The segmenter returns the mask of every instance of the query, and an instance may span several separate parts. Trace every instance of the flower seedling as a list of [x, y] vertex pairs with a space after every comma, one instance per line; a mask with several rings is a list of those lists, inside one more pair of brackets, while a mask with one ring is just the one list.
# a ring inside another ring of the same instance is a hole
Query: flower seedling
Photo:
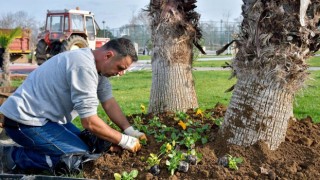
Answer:
[[184, 112], [177, 112], [175, 115], [174, 120], [179, 121], [180, 120], [185, 121], [190, 117]]
[[140, 144], [145, 145], [147, 145], [147, 140], [145, 139], [140, 139]]
[[219, 119], [214, 119], [215, 126], [216, 125], [219, 127], [221, 127], [222, 124], [224, 119], [222, 118], [217, 118]]
[[228, 156], [224, 156], [218, 159], [218, 164], [223, 166], [225, 167], [229, 167], [229, 168], [234, 170], [238, 170], [238, 164], [239, 164], [243, 162], [243, 159], [242, 158], [234, 157], [230, 155], [226, 155]]
[[[170, 171], [171, 175], [173, 175], [176, 169], [177, 170], [179, 168], [180, 164], [181, 161], [185, 159], [185, 157], [184, 157], [182, 152], [178, 151], [172, 150], [170, 154], [168, 154], [169, 160], [166, 160], [166, 164], [169, 171]], [[185, 167], [181, 167], [181, 170], [184, 170], [190, 166], [186, 167], [187, 166], [185, 163], [181, 163], [181, 166], [185, 166]], [[181, 172], [185, 172], [187, 171], [183, 171]]]
[[146, 110], [145, 106], [143, 105], [145, 104], [141, 104], [140, 107], [142, 114], [145, 114]]
[[243, 159], [240, 157], [233, 157], [230, 155], [228, 155], [228, 164], [229, 168], [234, 170], [238, 170], [238, 166], [237, 165], [243, 162]]
[[178, 124], [180, 126], [182, 126], [180, 127], [184, 130], [186, 130], [187, 126], [184, 122], [180, 120]]
[[133, 170], [129, 173], [125, 171], [122, 172], [122, 174], [116, 173], [114, 173], [114, 176], [115, 180], [134, 180], [134, 177], [135, 179], [138, 175], [138, 171], [137, 170]]
[[142, 130], [143, 125], [141, 124], [143, 124], [142, 121], [141, 117], [139, 116], [137, 116], [133, 118], [134, 127], [140, 131]]
[[155, 134], [154, 136], [156, 141], [158, 142], [162, 142], [166, 139], [168, 138], [164, 135], [166, 134]]
[[173, 149], [174, 145], [175, 147], [175, 143], [173, 140], [172, 145], [170, 143], [166, 143], [162, 144], [162, 146], [160, 148], [160, 155], [166, 154], [170, 153]]
[[151, 153], [147, 160], [148, 165], [148, 169], [149, 168], [151, 173], [154, 175], [158, 175], [160, 173], [160, 169], [159, 166], [161, 158], [160, 160], [159, 157], [161, 155], [157, 156], [156, 154]]
[[200, 116], [202, 121], [203, 121], [204, 115], [201, 109], [199, 108], [197, 108], [196, 113], [197, 116]]

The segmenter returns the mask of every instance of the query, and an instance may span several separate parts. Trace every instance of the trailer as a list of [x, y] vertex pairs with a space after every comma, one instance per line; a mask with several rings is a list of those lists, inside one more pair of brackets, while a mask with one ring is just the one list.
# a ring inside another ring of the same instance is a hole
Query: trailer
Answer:
[[[21, 34], [15, 37], [15, 38], [9, 46], [10, 60], [10, 61], [14, 61], [19, 58], [20, 58], [24, 55], [30, 54], [32, 50], [31, 47], [31, 30], [29, 29], [22, 29], [22, 30]], [[0, 29], [0, 34], [7, 34], [9, 35], [13, 29]], [[2, 61], [2, 54], [4, 53], [4, 49], [0, 46], [0, 58]]]

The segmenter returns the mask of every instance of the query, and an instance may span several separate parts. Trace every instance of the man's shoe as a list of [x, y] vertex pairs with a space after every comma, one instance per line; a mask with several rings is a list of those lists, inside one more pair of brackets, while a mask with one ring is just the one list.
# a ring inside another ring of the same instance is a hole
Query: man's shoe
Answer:
[[14, 146], [0, 146], [0, 155], [1, 159], [0, 166], [0, 174], [6, 173], [10, 173], [15, 168], [15, 164], [12, 158], [12, 153]]
[[20, 146], [10, 138], [6, 139], [0, 139], [0, 146]]
[[1, 133], [0, 131], [0, 146], [20, 146], [10, 138], [6, 133], [4, 129], [0, 129]]

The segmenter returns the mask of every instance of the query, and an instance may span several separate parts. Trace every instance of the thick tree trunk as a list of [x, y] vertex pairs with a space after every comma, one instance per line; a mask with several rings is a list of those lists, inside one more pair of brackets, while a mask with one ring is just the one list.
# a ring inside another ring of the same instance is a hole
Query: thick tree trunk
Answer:
[[186, 64], [178, 64], [180, 63], [169, 65], [166, 61], [158, 60], [154, 60], [152, 64], [152, 70], [153, 68], [152, 77], [153, 75], [149, 110], [151, 112], [179, 111], [185, 111], [190, 108], [194, 108], [198, 107], [198, 104], [191, 71], [191, 66]]
[[[284, 140], [289, 119], [292, 114], [293, 103], [293, 98], [296, 93], [303, 85], [308, 76], [306, 59], [319, 49], [319, 38], [320, 34], [317, 28], [319, 20], [319, 1], [312, 1], [310, 5], [308, 0], [293, 1], [291, 0], [243, 0], [244, 4], [242, 8], [244, 17], [241, 27], [239, 38], [236, 42], [239, 50], [231, 65], [233, 69], [233, 75], [238, 78], [230, 104], [226, 113], [224, 122], [221, 131], [225, 139], [230, 143], [245, 146], [251, 145], [260, 140], [265, 141], [271, 150], [275, 150]], [[302, 8], [301, 4], [305, 4]]]
[[197, 108], [198, 104], [191, 69], [193, 57], [193, 43], [199, 48], [198, 40], [201, 38], [201, 32], [199, 31], [198, 24], [199, 15], [194, 10], [196, 1], [194, 0], [187, 1], [183, 0], [151, 0], [149, 10], [152, 21], [151, 26], [153, 47], [152, 64], [152, 84], [149, 107], [148, 109], [150, 113], [159, 113], [169, 111], [185, 111], [191, 108]]
[[239, 79], [235, 87], [232, 98], [225, 117], [226, 121], [223, 126], [227, 134], [229, 143], [246, 146], [250, 145], [262, 139], [271, 149], [275, 149], [284, 141], [288, 123], [291, 115], [292, 109], [293, 94], [284, 90], [280, 90], [278, 87], [278, 83], [271, 80], [266, 80], [255, 77], [248, 76], [242, 79]]
[[3, 54], [3, 60], [2, 71], [3, 71], [1, 80], [0, 85], [1, 86], [10, 86], [11, 84], [10, 74], [11, 74], [9, 67], [10, 63], [10, 54], [8, 49], [5, 49], [4, 53]]

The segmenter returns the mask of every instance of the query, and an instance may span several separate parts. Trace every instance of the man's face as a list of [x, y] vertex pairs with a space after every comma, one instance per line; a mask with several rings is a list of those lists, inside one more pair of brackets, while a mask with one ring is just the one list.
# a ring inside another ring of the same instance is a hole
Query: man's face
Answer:
[[102, 67], [100, 73], [104, 76], [109, 77], [119, 75], [123, 75], [124, 70], [126, 70], [132, 63], [132, 59], [128, 56], [124, 57], [119, 59], [119, 57], [115, 55], [111, 56], [107, 56], [105, 57], [105, 61], [102, 65]]

